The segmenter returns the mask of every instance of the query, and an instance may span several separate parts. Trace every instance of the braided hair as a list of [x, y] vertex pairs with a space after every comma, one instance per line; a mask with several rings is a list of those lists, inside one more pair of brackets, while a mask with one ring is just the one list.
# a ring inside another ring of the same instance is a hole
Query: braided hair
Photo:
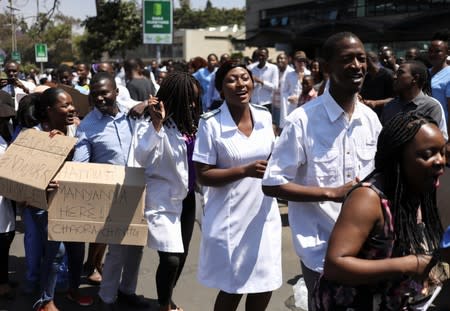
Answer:
[[406, 114], [401, 113], [392, 118], [385, 126], [382, 130], [378, 138], [377, 151], [375, 157], [375, 170], [366, 179], [370, 178], [377, 173], [382, 173], [384, 177], [385, 188], [384, 192], [391, 203], [396, 237], [394, 248], [394, 255], [399, 256], [404, 256], [410, 254], [423, 254], [437, 249], [443, 232], [436, 204], [436, 189], [420, 194], [420, 204], [422, 215], [422, 220], [425, 225], [424, 229], [417, 226], [417, 211], [418, 205], [412, 194], [405, 185], [406, 181], [402, 171], [402, 158], [404, 151], [405, 145], [412, 140], [423, 125], [431, 123], [437, 125], [435, 121], [429, 117], [416, 112], [411, 112]]
[[174, 122], [177, 128], [182, 134], [193, 135], [196, 133], [200, 114], [201, 105], [201, 101], [200, 97], [201, 87], [198, 81], [191, 75], [187, 73], [178, 71], [168, 75], [163, 81], [156, 96], [159, 100], [163, 102], [167, 117], [163, 124], [165, 125], [169, 122]]

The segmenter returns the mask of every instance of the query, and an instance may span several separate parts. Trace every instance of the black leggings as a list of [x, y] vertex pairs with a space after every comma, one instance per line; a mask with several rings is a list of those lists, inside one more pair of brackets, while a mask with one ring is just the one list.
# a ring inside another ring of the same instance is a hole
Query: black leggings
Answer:
[[7, 284], [9, 281], [8, 273], [9, 265], [9, 253], [10, 247], [15, 235], [15, 231], [10, 231], [12, 232], [0, 233], [0, 284]]
[[188, 254], [189, 244], [192, 236], [195, 220], [195, 196], [194, 191], [191, 191], [183, 201], [183, 207], [180, 219], [181, 224], [182, 242], [183, 240], [184, 253], [173, 253], [158, 251], [160, 262], [156, 274], [156, 284], [158, 297], [158, 301], [161, 306], [166, 306], [172, 303], [171, 300], [173, 290], [181, 274]]

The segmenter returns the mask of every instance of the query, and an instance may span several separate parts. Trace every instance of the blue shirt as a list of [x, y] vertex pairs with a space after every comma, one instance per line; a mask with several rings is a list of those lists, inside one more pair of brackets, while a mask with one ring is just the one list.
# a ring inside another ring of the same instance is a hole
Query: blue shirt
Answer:
[[207, 67], [203, 67], [193, 74], [194, 78], [199, 81], [200, 84], [202, 89], [202, 108], [204, 112], [206, 112], [208, 107], [207, 108], [208, 102], [208, 90], [210, 85], [211, 77], [217, 70], [217, 66], [213, 71], [214, 72], [210, 72]]
[[432, 96], [440, 102], [444, 110], [446, 119], [448, 118], [448, 107], [447, 98], [450, 98], [450, 66], [447, 66], [432, 76], [431, 82]]
[[78, 139], [75, 150], [73, 161], [81, 162], [104, 163], [126, 166], [132, 139], [132, 127], [128, 118], [124, 113], [118, 112], [115, 117], [103, 114], [95, 107], [82, 121], [78, 127], [76, 135]]

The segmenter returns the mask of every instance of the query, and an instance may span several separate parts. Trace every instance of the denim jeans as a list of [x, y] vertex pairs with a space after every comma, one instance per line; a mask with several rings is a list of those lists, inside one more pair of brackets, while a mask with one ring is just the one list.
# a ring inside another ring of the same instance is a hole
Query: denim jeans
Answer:
[[41, 261], [44, 253], [44, 241], [46, 241], [47, 237], [43, 240], [38, 228], [38, 223], [43, 222], [38, 218], [46, 218], [47, 216], [44, 210], [25, 207], [22, 212], [22, 219], [25, 225], [24, 242], [25, 256], [26, 268], [25, 279], [28, 286], [32, 287], [39, 282], [40, 278]]
[[63, 262], [66, 251], [68, 255], [69, 279], [70, 287], [76, 289], [80, 283], [82, 268], [84, 257], [84, 243], [76, 242], [67, 242], [63, 243], [59, 241], [50, 241], [47, 239], [48, 233], [48, 215], [46, 211], [34, 212], [31, 214], [36, 227], [37, 237], [44, 243], [44, 257], [41, 266], [40, 278], [41, 290], [41, 297], [38, 303], [44, 303], [53, 299], [58, 276], [58, 272]]

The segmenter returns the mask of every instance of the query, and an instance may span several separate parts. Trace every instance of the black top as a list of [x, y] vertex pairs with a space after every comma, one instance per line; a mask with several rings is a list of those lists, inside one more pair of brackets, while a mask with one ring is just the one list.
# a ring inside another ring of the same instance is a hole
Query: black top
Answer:
[[[365, 77], [362, 88], [360, 94], [364, 100], [380, 100], [394, 97], [393, 82], [393, 72], [386, 68], [380, 67], [379, 71], [374, 75], [368, 72]], [[374, 109], [378, 116], [381, 117], [383, 106], [379, 106]]]
[[148, 99], [150, 95], [155, 95], [155, 88], [151, 80], [147, 79], [148, 78], [145, 78], [141, 79], [133, 79], [128, 82], [126, 86], [130, 93], [130, 97], [134, 100], [139, 101], [149, 100]]

